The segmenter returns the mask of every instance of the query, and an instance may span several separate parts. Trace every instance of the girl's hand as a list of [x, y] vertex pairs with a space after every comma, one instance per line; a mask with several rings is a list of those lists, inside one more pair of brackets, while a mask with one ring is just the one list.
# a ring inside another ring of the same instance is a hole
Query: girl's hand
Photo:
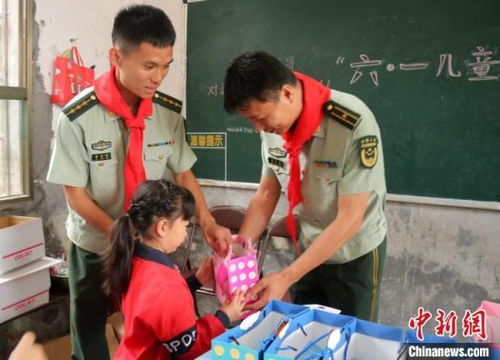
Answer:
[[213, 282], [214, 276], [214, 272], [213, 259], [210, 257], [205, 257], [195, 274], [195, 276], [202, 285], [205, 286], [211, 285]]
[[244, 313], [244, 307], [246, 303], [246, 299], [245, 292], [239, 289], [237, 289], [233, 295], [231, 300], [226, 302], [222, 305], [220, 310], [224, 312], [227, 315], [231, 323], [241, 318]]

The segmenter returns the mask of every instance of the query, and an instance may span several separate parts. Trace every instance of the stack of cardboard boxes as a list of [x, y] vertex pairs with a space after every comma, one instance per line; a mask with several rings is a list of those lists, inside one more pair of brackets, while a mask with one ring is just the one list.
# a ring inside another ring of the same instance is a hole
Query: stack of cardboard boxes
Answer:
[[49, 298], [50, 278], [49, 268], [60, 261], [45, 256], [45, 243], [41, 218], [14, 216], [0, 217], [0, 324], [48, 302]]

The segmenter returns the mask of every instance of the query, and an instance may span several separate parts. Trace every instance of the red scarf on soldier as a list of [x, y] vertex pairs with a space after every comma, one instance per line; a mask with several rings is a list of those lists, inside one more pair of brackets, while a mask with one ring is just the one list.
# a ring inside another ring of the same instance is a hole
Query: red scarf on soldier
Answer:
[[289, 153], [290, 173], [290, 178], [288, 188], [288, 197], [289, 205], [287, 219], [287, 227], [298, 253], [300, 254], [300, 250], [298, 246], [295, 219], [293, 213], [293, 209], [302, 201], [299, 157], [303, 144], [310, 139], [321, 123], [323, 116], [322, 106], [330, 97], [330, 89], [324, 86], [316, 80], [300, 73], [294, 71], [294, 74], [300, 82], [302, 86], [303, 102], [302, 112], [292, 128], [281, 137], [285, 140], [284, 149]]
[[99, 77], [95, 82], [95, 93], [101, 104], [107, 109], [120, 116], [129, 130], [129, 134], [128, 149], [124, 169], [125, 189], [124, 210], [127, 212], [132, 198], [138, 185], [146, 179], [146, 176], [143, 164], [143, 132], [145, 128], [145, 117], [151, 116], [152, 112], [152, 99], [141, 99], [138, 107], [136, 116], [133, 115], [129, 106], [124, 99], [116, 83], [115, 74], [115, 67], [112, 67], [110, 71]]

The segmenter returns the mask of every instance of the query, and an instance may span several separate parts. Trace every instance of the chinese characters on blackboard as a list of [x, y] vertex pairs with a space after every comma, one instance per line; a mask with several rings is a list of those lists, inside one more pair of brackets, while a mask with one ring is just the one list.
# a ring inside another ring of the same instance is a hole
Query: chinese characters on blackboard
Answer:
[[[455, 78], [466, 77], [468, 81], [474, 82], [481, 81], [491, 81], [500, 80], [500, 58], [494, 57], [498, 51], [489, 49], [484, 46], [475, 46], [477, 48], [471, 51], [471, 57], [465, 61], [467, 68], [461, 68], [456, 64], [460, 62], [453, 53], [440, 53], [436, 58], [437, 69], [434, 75], [436, 78], [445, 76], [451, 78]], [[347, 65], [353, 72], [349, 82], [349, 85], [364, 81], [370, 81], [372, 85], [378, 87], [383, 83], [383, 77], [382, 73], [384, 69], [388, 72], [401, 71], [427, 71], [432, 62], [423, 60], [407, 63], [394, 63], [381, 59], [371, 59], [369, 54], [361, 53], [355, 61], [347, 63], [345, 56], [338, 56], [335, 62], [336, 66]], [[207, 86], [207, 96], [224, 96], [223, 82], [214, 82]], [[294, 56], [287, 56], [281, 60], [293, 71], [296, 63]], [[321, 82], [327, 87], [330, 83], [330, 79], [321, 79]]]

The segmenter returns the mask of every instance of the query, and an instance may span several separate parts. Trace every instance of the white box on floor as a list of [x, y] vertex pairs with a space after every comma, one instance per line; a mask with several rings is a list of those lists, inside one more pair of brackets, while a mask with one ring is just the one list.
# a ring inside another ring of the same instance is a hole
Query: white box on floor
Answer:
[[45, 257], [34, 262], [4, 274], [0, 275], [0, 323], [24, 313], [48, 302], [49, 298], [50, 278], [49, 267], [56, 264], [61, 260]]
[[18, 216], [6, 216], [0, 218], [0, 275], [21, 266], [25, 265], [38, 259], [45, 255], [45, 244], [41, 218]]

